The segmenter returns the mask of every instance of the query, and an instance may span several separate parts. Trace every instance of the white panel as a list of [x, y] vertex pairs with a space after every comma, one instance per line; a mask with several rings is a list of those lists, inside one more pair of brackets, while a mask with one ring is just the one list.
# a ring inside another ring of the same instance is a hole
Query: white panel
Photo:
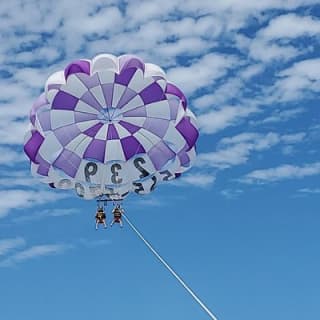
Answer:
[[51, 105], [53, 101], [56, 95], [56, 94], [60, 91], [56, 89], [52, 89], [47, 92], [46, 93], [46, 98]]
[[149, 117], [153, 117], [163, 119], [170, 120], [171, 116], [170, 115], [170, 108], [168, 103], [167, 100], [163, 100], [165, 101], [161, 101], [153, 103], [146, 105], [147, 116]]
[[121, 160], [119, 161], [124, 161], [126, 160], [124, 155], [123, 152], [122, 146], [120, 142], [120, 140], [108, 140], [106, 145], [105, 156], [105, 162], [112, 161], [116, 161]]
[[74, 152], [81, 157], [82, 157], [86, 149], [90, 143], [93, 139], [93, 138], [86, 136], [88, 135], [83, 134], [79, 134], [76, 138], [69, 142], [69, 143], [65, 148], [73, 152]]
[[108, 125], [106, 124], [104, 124], [99, 130], [95, 136], [96, 139], [105, 140], [107, 139]]
[[180, 102], [177, 114], [175, 121], [175, 124], [178, 124], [185, 115], [186, 113], [183, 107], [182, 106], [181, 102]]
[[145, 180], [137, 182], [133, 182], [133, 191], [136, 193], [141, 195], [150, 193], [151, 192], [156, 188], [158, 181], [157, 177], [154, 174], [152, 177], [148, 178]]
[[[152, 162], [147, 154], [136, 155], [133, 159], [130, 159], [127, 163], [131, 181], [137, 181], [142, 179], [142, 180], [146, 179], [155, 173], [155, 169]], [[148, 175], [144, 177], [143, 176], [148, 173]], [[146, 172], [143, 171], [145, 170]]]
[[98, 74], [99, 79], [101, 84], [107, 84], [114, 83], [115, 77], [115, 73], [112, 71], [99, 71]]
[[167, 82], [166, 81], [161, 79], [160, 81], [160, 79], [155, 82], [161, 87], [163, 91], [165, 91], [167, 84]]
[[91, 92], [97, 100], [102, 108], [106, 106], [106, 103], [101, 86], [100, 85], [95, 87], [94, 87], [90, 89]]
[[52, 130], [54, 130], [61, 127], [72, 124], [75, 122], [74, 115], [74, 111], [72, 110], [51, 110], [50, 115], [51, 122], [51, 126]]
[[127, 163], [123, 161], [110, 161], [112, 162], [107, 162], [105, 165], [105, 173], [106, 171], [104, 178], [105, 184], [109, 187], [114, 188], [118, 188], [126, 184], [130, 181]]
[[165, 74], [164, 70], [157, 65], [149, 63], [145, 63], [145, 77], [158, 76], [165, 78], [166, 78], [166, 74]]
[[140, 107], [144, 105], [144, 103], [140, 96], [138, 95], [131, 99], [122, 109], [121, 107], [121, 112], [123, 113], [136, 108]]
[[113, 94], [112, 103], [112, 107], [114, 108], [118, 105], [119, 101], [127, 87], [119, 84], [114, 84]]
[[76, 124], [77, 126], [82, 132], [87, 130], [89, 128], [99, 123], [101, 121], [97, 120], [91, 120], [87, 121], [79, 122]]
[[137, 92], [139, 92], [151, 84], [154, 83], [154, 79], [150, 77], [146, 78], [145, 79], [143, 73], [139, 68], [135, 73], [133, 77], [131, 79], [128, 85], [129, 88]]
[[117, 57], [113, 55], [109, 54], [99, 54], [92, 60], [91, 71], [92, 74], [101, 70], [105, 70], [108, 69], [113, 71], [116, 72], [119, 70], [119, 62]]
[[[49, 85], [60, 84], [65, 84], [65, 80], [64, 71], [58, 71], [49, 76], [49, 77], [46, 82], [45, 87], [45, 91], [47, 99], [48, 99], [48, 94], [50, 91], [54, 91], [56, 90], [52, 90], [48, 91], [48, 87]], [[49, 100], [50, 102], [53, 100]]]
[[98, 115], [99, 113], [99, 111], [89, 105], [81, 100], [79, 100], [76, 106], [75, 111]]
[[138, 132], [137, 131], [134, 135], [135, 139], [136, 138], [146, 151], [147, 152], [152, 148], [154, 144], [146, 137]]
[[125, 137], [131, 136], [131, 133], [122, 126], [120, 124], [114, 123], [114, 125], [118, 133], [120, 139], [124, 138]]
[[129, 123], [131, 123], [137, 126], [142, 127], [146, 119], [145, 117], [127, 117], [122, 120]]
[[158, 137], [158, 136], [143, 128], [142, 127], [139, 131], [139, 133], [143, 135], [145, 137], [154, 145], [158, 143], [160, 140], [161, 142], [161, 138]]
[[75, 179], [79, 181], [82, 181], [84, 185], [103, 184], [103, 180], [105, 168], [105, 165], [101, 163], [82, 159], [78, 170], [76, 174]]
[[39, 150], [39, 152], [40, 156], [48, 162], [51, 163], [54, 161], [61, 152], [63, 148], [53, 133], [49, 133], [46, 137]]
[[73, 74], [68, 77], [66, 85], [62, 85], [61, 90], [65, 91], [78, 98], [81, 98], [82, 96], [88, 89], [80, 80], [75, 74]]

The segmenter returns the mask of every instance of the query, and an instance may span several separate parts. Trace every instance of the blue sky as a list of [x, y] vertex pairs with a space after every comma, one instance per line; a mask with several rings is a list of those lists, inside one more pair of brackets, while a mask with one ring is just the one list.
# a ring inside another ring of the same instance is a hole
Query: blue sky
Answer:
[[187, 94], [190, 107], [197, 116], [200, 130], [197, 161], [194, 167], [176, 182], [162, 185], [152, 194], [144, 197], [132, 196], [124, 203], [129, 217], [218, 317], [225, 320], [317, 319], [320, 313], [319, 240], [320, 159], [319, 154], [320, 119], [319, 106], [320, 78], [320, 6], [313, 0], [225, 1], [186, 0], [158, 1], [59, 1], [11, 1], [0, 3], [0, 85], [1, 89], [0, 140], [0, 317], [6, 320], [17, 320], [23, 317], [52, 320], [69, 318], [81, 320], [108, 317], [112, 319], [207, 319], [206, 315], [183, 289], [151, 255], [129, 227], [95, 231], [93, 217], [96, 203], [81, 201], [72, 193], [50, 190], [30, 176], [28, 161], [21, 150], [28, 121], [27, 116], [33, 102], [42, 90], [48, 76], [78, 58], [91, 58], [106, 51], [115, 55], [130, 53], [141, 56], [145, 61], [159, 64], [167, 73], [167, 77]]

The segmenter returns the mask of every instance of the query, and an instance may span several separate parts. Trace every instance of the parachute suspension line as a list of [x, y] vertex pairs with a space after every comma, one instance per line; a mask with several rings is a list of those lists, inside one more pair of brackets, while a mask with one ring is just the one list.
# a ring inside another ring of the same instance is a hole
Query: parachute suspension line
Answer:
[[201, 307], [208, 315], [211, 319], [216, 320], [218, 319], [215, 316], [208, 308], [192, 290], [182, 279], [168, 264], [151, 245], [143, 236], [132, 223], [125, 214], [122, 214], [126, 221], [133, 230], [137, 235], [144, 243], [155, 256], [169, 271], [178, 281], [187, 291]]

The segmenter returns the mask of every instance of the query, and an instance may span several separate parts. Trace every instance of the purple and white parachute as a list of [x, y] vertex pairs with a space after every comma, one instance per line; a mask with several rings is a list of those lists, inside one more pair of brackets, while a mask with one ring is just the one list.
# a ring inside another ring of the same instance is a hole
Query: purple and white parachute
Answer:
[[101, 54], [91, 60], [80, 60], [72, 62], [62, 71], [56, 72], [49, 77], [45, 86], [45, 92], [39, 96], [32, 107], [30, 114], [30, 126], [25, 138], [24, 150], [31, 161], [31, 170], [33, 175], [39, 177], [43, 182], [60, 189], [74, 189], [80, 197], [91, 199], [104, 194], [111, 199], [122, 199], [130, 192], [145, 194], [151, 192], [158, 183], [174, 179], [192, 166], [196, 156], [195, 144], [199, 134], [193, 113], [187, 107], [186, 98], [179, 88], [167, 81], [164, 71], [156, 65], [143, 62], [140, 58], [130, 55], [125, 55], [118, 57], [108, 54]]

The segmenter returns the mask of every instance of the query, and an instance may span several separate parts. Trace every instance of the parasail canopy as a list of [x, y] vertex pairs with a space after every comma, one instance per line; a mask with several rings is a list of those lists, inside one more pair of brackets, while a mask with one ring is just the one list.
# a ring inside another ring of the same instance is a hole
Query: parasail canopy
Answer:
[[24, 149], [31, 162], [32, 174], [51, 186], [61, 189], [74, 189], [79, 197], [92, 199], [103, 194], [114, 200], [121, 199], [131, 192], [145, 194], [153, 191], [160, 182], [172, 180], [191, 167], [196, 157], [195, 146], [198, 136], [198, 131], [195, 116], [187, 107], [186, 97], [178, 87], [167, 81], [164, 71], [156, 65], [144, 62], [136, 56], [126, 55], [118, 57], [108, 54], [101, 54], [90, 60], [77, 60], [68, 65], [65, 70], [54, 73], [47, 80], [44, 91], [35, 102], [30, 113], [30, 125], [25, 137]]

